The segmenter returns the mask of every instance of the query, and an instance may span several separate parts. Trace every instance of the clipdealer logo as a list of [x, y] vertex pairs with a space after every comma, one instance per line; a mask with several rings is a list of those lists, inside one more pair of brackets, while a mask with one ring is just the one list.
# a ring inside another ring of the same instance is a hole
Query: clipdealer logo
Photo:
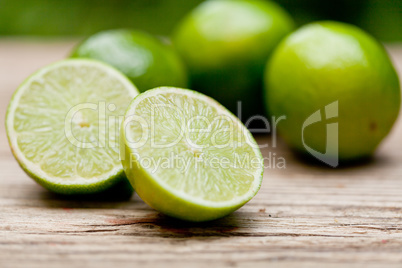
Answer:
[[302, 129], [302, 141], [303, 145], [308, 152], [317, 159], [323, 162], [332, 167], [337, 167], [339, 164], [339, 122], [326, 124], [326, 150], [324, 154], [312, 148], [306, 144], [305, 139], [304, 132], [306, 128], [316, 123], [333, 118], [338, 118], [338, 100], [325, 106], [324, 111], [324, 118], [322, 117], [321, 108], [308, 117], [303, 124]]

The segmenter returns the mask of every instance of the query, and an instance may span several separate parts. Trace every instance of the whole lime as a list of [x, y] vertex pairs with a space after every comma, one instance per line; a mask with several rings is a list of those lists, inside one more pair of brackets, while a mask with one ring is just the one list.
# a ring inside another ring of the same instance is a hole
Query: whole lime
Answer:
[[328, 21], [314, 23], [304, 26], [283, 40], [273, 54], [267, 66], [265, 75], [266, 89], [266, 101], [269, 113], [277, 119], [283, 116], [277, 127], [280, 134], [289, 145], [298, 151], [309, 152], [322, 157], [343, 160], [354, 160], [372, 155], [376, 148], [391, 129], [398, 115], [400, 107], [400, 87], [397, 74], [390, 59], [382, 45], [362, 30], [354, 26], [342, 23]]
[[185, 67], [183, 63], [172, 47], [164, 43], [160, 40], [144, 32], [131, 30], [121, 30], [111, 30], [100, 32], [86, 39], [73, 50], [71, 57], [76, 58], [89, 58], [99, 60], [108, 63], [123, 72], [138, 88], [142, 92], [148, 89], [160, 86], [168, 86], [187, 87], [187, 75]]
[[[190, 75], [191, 88], [213, 97], [246, 122], [251, 115], [263, 114], [262, 87], [264, 66], [271, 52], [281, 39], [293, 29], [293, 22], [287, 12], [274, 3], [258, 0], [243, 1], [217, 0], [215, 1], [206, 1], [193, 10], [179, 25], [173, 34], [173, 42], [177, 50], [187, 64]], [[238, 110], [238, 101], [242, 102], [241, 117]]]

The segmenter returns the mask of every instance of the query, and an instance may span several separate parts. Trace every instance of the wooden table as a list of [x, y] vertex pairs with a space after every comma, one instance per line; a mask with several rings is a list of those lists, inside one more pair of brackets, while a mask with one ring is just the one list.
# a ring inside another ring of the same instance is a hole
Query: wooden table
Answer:
[[[12, 93], [25, 77], [38, 68], [65, 56], [74, 44], [74, 41], [57, 41], [13, 40], [1, 39], [0, 44], [0, 211], [0, 267], [114, 267], [151, 267], [155, 266], [172, 267], [216, 267], [220, 266], [237, 267], [302, 267], [306, 266], [327, 267], [340, 265], [354, 267], [402, 267], [402, 116], [392, 133], [382, 145], [371, 162], [341, 169], [332, 169], [301, 162], [282, 144], [264, 151], [264, 155], [275, 152], [277, 157], [285, 157], [286, 169], [273, 168], [265, 170], [263, 185], [258, 195], [240, 210], [221, 220], [202, 224], [183, 223], [168, 218], [151, 209], [136, 196], [128, 201], [108, 200], [75, 200], [63, 198], [50, 193], [33, 182], [18, 166], [9, 150], [4, 129], [5, 110]], [[400, 71], [402, 70], [402, 49], [395, 46], [389, 48]], [[258, 137], [259, 142], [268, 142], [270, 137]]]

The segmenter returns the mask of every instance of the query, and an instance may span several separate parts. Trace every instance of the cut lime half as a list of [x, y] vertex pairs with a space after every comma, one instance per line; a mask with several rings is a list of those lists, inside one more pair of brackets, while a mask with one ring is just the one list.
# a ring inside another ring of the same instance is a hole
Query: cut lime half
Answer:
[[238, 119], [219, 103], [209, 97], [191, 90], [164, 87], [151, 90], [139, 95], [133, 100], [128, 109], [121, 129], [122, 149], [122, 162], [127, 176], [139, 196], [152, 207], [167, 215], [190, 221], [203, 221], [216, 219], [224, 216], [239, 208], [251, 199], [257, 192], [262, 181], [263, 167], [262, 155], [252, 135]]
[[6, 128], [10, 146], [15, 157], [23, 169], [40, 184], [51, 191], [64, 194], [79, 194], [100, 192], [109, 188], [125, 179], [119, 156], [119, 115], [121, 121], [128, 104], [138, 93], [136, 87], [121, 73], [108, 65], [92, 60], [64, 60], [44, 67], [28, 78], [15, 92], [10, 102], [6, 117]]

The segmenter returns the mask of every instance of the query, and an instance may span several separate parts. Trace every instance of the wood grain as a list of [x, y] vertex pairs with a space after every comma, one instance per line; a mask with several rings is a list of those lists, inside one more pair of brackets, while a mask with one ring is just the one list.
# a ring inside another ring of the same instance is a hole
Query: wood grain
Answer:
[[[136, 196], [127, 201], [111, 200], [105, 201], [95, 198], [78, 200], [61, 197], [48, 192], [37, 185], [20, 169], [9, 151], [4, 130], [5, 109], [13, 91], [27, 76], [41, 66], [64, 57], [73, 45], [74, 41], [59, 41], [47, 42], [31, 40], [13, 40], [1, 39], [0, 45], [0, 267], [110, 267], [114, 265], [121, 267], [219, 267], [335, 267], [339, 266], [358, 267], [402, 267], [402, 164], [402, 118], [371, 161], [340, 169], [325, 168], [297, 159], [280, 141], [277, 147], [263, 150], [264, 156], [275, 153], [277, 158], [282, 157], [286, 160], [286, 169], [266, 168], [262, 189], [254, 199], [238, 211], [223, 219], [208, 223], [198, 224], [185, 223], [168, 218], [151, 209]], [[389, 49], [400, 71], [402, 66], [402, 48], [395, 46]], [[258, 136], [258, 142], [273, 144], [269, 137]]]

